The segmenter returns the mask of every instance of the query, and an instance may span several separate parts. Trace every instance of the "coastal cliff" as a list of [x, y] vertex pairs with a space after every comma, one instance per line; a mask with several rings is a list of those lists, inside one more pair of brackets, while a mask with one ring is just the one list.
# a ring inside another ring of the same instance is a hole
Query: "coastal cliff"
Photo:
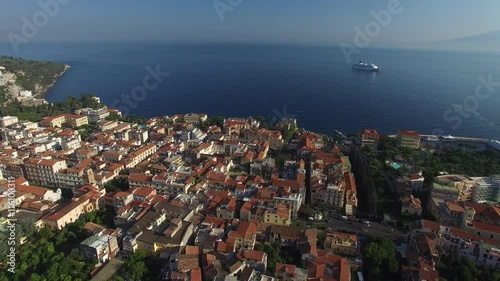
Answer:
[[7, 103], [19, 97], [38, 98], [42, 98], [47, 92], [56, 82], [59, 77], [62, 76], [69, 67], [68, 65], [57, 63], [41, 61], [26, 60], [19, 58], [1, 56], [0, 59], [0, 103], [2, 104]]

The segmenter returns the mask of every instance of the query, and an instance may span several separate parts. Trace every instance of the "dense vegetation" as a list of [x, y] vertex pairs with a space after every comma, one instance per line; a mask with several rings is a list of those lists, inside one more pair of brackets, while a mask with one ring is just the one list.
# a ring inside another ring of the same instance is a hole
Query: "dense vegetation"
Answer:
[[89, 273], [94, 267], [96, 261], [90, 262], [86, 261], [78, 249], [78, 243], [87, 238], [82, 230], [83, 226], [78, 222], [70, 225], [61, 231], [57, 232], [45, 228], [30, 237], [30, 242], [24, 244], [17, 249], [16, 266], [16, 271], [15, 275], [5, 271], [0, 274], [0, 280], [84, 280], [88, 279]]
[[[35, 231], [34, 224], [35, 223], [33, 219], [27, 219], [25, 220], [19, 221], [16, 225], [16, 244], [20, 243], [19, 242], [19, 239], [23, 237], [31, 237]], [[0, 257], [5, 257], [8, 253], [10, 247], [9, 247], [8, 243], [0, 243]], [[0, 241], [7, 241], [9, 232], [5, 231], [0, 231]]]
[[[89, 236], [84, 229], [85, 223], [90, 221], [108, 226], [112, 226], [112, 221], [114, 214], [114, 209], [106, 209], [89, 213], [84, 215], [79, 219], [73, 223], [68, 225], [61, 231], [54, 231], [47, 228], [43, 228], [38, 232], [34, 231], [34, 222], [29, 220], [19, 222], [27, 227], [21, 227], [22, 231], [17, 233], [17, 237], [27, 236], [29, 241], [24, 244], [17, 247], [16, 266], [15, 275], [4, 270], [0, 274], [0, 280], [17, 280], [22, 281], [31, 280], [35, 281], [82, 280], [87, 280], [97, 261], [87, 261], [78, 248], [79, 244]], [[2, 259], [6, 258], [5, 249], [1, 248]], [[2, 238], [1, 241], [7, 241]], [[7, 243], [1, 243], [2, 246]]]
[[363, 272], [364, 276], [370, 276], [369, 280], [372, 281], [399, 280], [400, 272], [400, 264], [397, 256], [395, 243], [390, 240], [382, 240], [370, 242], [362, 249], [363, 257]]
[[5, 116], [9, 115], [18, 117], [22, 120], [26, 120], [35, 122], [39, 122], [43, 117], [56, 115], [66, 113], [70, 113], [77, 109], [86, 108], [92, 108], [96, 109], [104, 106], [95, 100], [93, 95], [87, 94], [81, 94], [79, 97], [68, 96], [65, 100], [43, 105], [26, 107], [17, 102], [12, 102], [5, 106], [0, 106], [0, 115]]
[[293, 248], [283, 247], [278, 242], [273, 244], [257, 244], [255, 250], [267, 253], [268, 257], [267, 258], [267, 272], [273, 277], [276, 269], [276, 264], [279, 263], [291, 264], [300, 265], [301, 258], [300, 253], [297, 249]]
[[1, 86], [0, 87], [0, 104], [3, 104], [8, 101], [8, 87], [4, 85], [3, 85]]
[[110, 280], [115, 281], [137, 281], [158, 280], [158, 274], [161, 270], [161, 265], [160, 261], [148, 257], [147, 253], [139, 250], [133, 254], [127, 259], [125, 263], [120, 269], [116, 275]]
[[406, 148], [402, 148], [392, 144], [387, 146], [384, 157], [385, 160], [393, 159], [397, 155], [401, 156], [404, 160], [417, 168], [422, 168], [429, 176], [437, 176], [439, 171], [445, 171], [452, 173], [465, 174], [469, 176], [487, 176], [499, 173], [500, 169], [500, 152], [495, 150], [471, 151], [464, 147], [458, 148], [453, 148], [449, 147], [435, 150], [417, 150]]
[[[415, 172], [422, 171], [425, 178], [425, 187], [430, 187], [434, 178], [442, 171], [450, 173], [464, 174], [468, 176], [489, 176], [499, 173], [500, 169], [500, 152], [495, 150], [473, 151], [467, 150], [466, 147], [456, 148], [445, 148], [432, 150], [428, 149], [418, 150], [398, 146], [395, 139], [391, 138], [384, 138], [381, 149], [377, 150], [372, 147], [363, 147], [367, 159], [368, 169], [377, 191], [378, 200], [377, 205], [379, 209], [387, 213], [391, 213], [398, 214], [401, 207], [399, 197], [391, 191], [387, 180], [394, 181], [397, 177], [407, 175], [411, 172]], [[389, 160], [406, 163], [410, 167], [403, 166], [397, 170], [390, 167], [385, 163]], [[426, 194], [421, 194], [421, 199], [423, 203], [427, 197]]]
[[211, 116], [213, 117], [208, 117], [200, 126], [201, 129], [205, 131], [209, 128], [208, 127], [215, 125], [222, 129], [224, 124], [224, 119], [226, 119], [222, 116]]
[[104, 186], [107, 192], [116, 192], [125, 191], [129, 189], [129, 183], [127, 178], [125, 177], [119, 177], [107, 182]]
[[471, 259], [467, 258], [462, 259], [458, 259], [454, 256], [450, 256], [442, 255], [441, 259], [436, 267], [440, 275], [440, 279], [450, 281], [458, 280], [465, 281], [473, 281], [477, 280], [486, 281], [496, 281], [500, 280], [500, 271], [488, 269], [483, 267], [477, 267], [475, 263]]
[[57, 63], [38, 61], [25, 60], [20, 58], [2, 56], [0, 59], [0, 66], [4, 66], [8, 72], [16, 73], [16, 84], [21, 87], [34, 93], [37, 93], [36, 85], [39, 85], [42, 89], [46, 89], [54, 83], [54, 78], [64, 72], [65, 67], [63, 64]]

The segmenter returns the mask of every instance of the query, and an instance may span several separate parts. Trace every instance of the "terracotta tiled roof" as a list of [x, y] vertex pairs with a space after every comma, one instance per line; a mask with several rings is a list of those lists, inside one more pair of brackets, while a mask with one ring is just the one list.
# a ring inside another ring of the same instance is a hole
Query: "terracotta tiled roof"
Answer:
[[276, 273], [284, 273], [287, 275], [292, 277], [295, 276], [295, 272], [296, 266], [291, 264], [287, 264], [277, 263], [276, 266]]
[[379, 135], [377, 131], [373, 129], [363, 129], [362, 131], [361, 129], [361, 134], [364, 135]]
[[411, 136], [420, 137], [420, 134], [416, 131], [401, 130], [398, 134], [400, 135]]
[[250, 260], [259, 261], [263, 261], [265, 253], [260, 251], [252, 250], [246, 251], [243, 255], [244, 258]]
[[423, 219], [421, 221], [424, 228], [430, 229], [436, 232], [439, 231], [439, 224], [437, 222]]
[[500, 233], [500, 226], [497, 226], [486, 223], [480, 222], [474, 222], [474, 228], [488, 231], [489, 232]]

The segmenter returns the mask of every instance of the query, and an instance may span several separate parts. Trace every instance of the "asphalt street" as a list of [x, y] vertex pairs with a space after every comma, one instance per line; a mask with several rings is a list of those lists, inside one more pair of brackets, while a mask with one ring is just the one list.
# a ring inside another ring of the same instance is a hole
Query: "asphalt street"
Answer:
[[400, 240], [406, 238], [406, 233], [398, 229], [375, 222], [370, 222], [370, 226], [367, 226], [361, 222], [349, 220], [345, 221], [341, 219], [334, 218], [326, 223], [327, 230], [360, 234], [361, 235], [370, 236], [376, 238], [385, 238], [395, 240]]

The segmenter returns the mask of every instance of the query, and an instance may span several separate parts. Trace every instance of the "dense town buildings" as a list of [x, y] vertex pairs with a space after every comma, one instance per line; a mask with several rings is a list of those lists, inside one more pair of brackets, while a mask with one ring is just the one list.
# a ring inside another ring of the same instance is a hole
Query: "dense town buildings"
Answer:
[[[360, 189], [342, 143], [333, 143], [318, 134], [302, 130], [289, 134], [296, 122], [282, 120], [274, 128], [261, 128], [259, 122], [251, 118], [230, 118], [222, 120], [222, 128], [210, 123], [206, 114], [179, 114], [169, 117], [154, 117], [141, 125], [108, 118], [110, 114], [120, 115], [115, 109], [84, 109], [73, 113], [44, 118], [40, 123], [25, 122], [7, 116], [0, 119], [0, 175], [3, 179], [0, 200], [1, 211], [7, 211], [8, 177], [16, 178], [16, 216], [34, 218], [37, 229], [45, 227], [55, 230], [62, 230], [85, 214], [111, 209], [113, 229], [93, 224], [86, 225], [92, 235], [79, 242], [79, 249], [88, 260], [98, 260], [98, 267], [108, 264], [122, 254], [129, 255], [140, 250], [169, 264], [161, 271], [165, 279], [180, 280], [202, 280], [269, 280], [349, 280], [362, 265], [360, 233], [339, 229], [317, 229], [316, 225], [324, 225], [333, 217], [352, 224], [358, 214]], [[415, 241], [409, 244], [409, 264], [401, 271], [404, 277], [420, 276], [420, 280], [433, 280], [437, 273], [432, 262], [440, 256], [433, 247], [438, 245], [448, 252], [470, 257], [478, 264], [498, 269], [500, 210], [496, 205], [478, 204], [498, 200], [497, 176], [474, 178], [463, 175], [441, 175], [434, 180], [426, 206], [412, 194], [425, 190], [423, 174], [417, 170], [398, 178], [393, 188], [401, 200], [401, 213], [420, 216], [426, 207], [438, 222], [421, 221], [411, 232]], [[259, 250], [266, 245], [287, 247], [296, 254], [294, 264], [276, 263], [274, 276], [268, 276], [270, 253]], [[400, 145], [417, 149], [420, 145], [412, 131], [402, 131], [396, 137]], [[361, 145], [377, 146], [381, 136], [374, 130], [362, 130]], [[78, 128], [90, 123], [94, 129], [83, 138]], [[327, 211], [304, 216], [301, 211], [312, 206], [314, 210], [321, 208]], [[370, 223], [363, 222], [367, 233]]]

